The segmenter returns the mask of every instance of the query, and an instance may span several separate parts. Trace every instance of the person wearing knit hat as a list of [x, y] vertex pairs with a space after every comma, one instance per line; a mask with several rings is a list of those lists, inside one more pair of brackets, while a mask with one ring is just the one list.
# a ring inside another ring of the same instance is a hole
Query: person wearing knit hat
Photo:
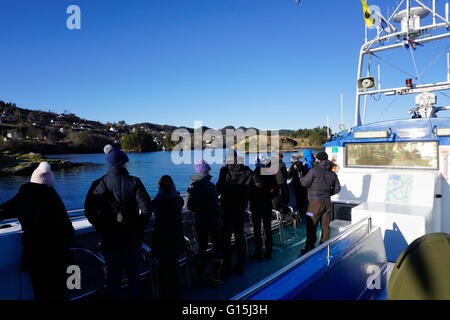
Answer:
[[[195, 214], [195, 226], [198, 242], [198, 251], [195, 259], [198, 264], [197, 270], [200, 277], [201, 281], [211, 281], [211, 284], [218, 285], [223, 283], [220, 273], [222, 263], [223, 249], [222, 239], [223, 237], [223, 213], [220, 207], [215, 185], [211, 182], [210, 167], [206, 161], [201, 160], [194, 163], [195, 174], [190, 177], [190, 183], [186, 193], [186, 205], [188, 209]], [[213, 279], [206, 279], [206, 268], [207, 263], [206, 254], [208, 248], [209, 238], [213, 244], [214, 255], [219, 264], [215, 266], [215, 273]]]
[[320, 161], [325, 161], [329, 159], [327, 158], [329, 158], [327, 153], [325, 152], [319, 152], [316, 156], [316, 158]]
[[64, 204], [53, 186], [54, 177], [48, 162], [42, 162], [33, 172], [29, 182], [22, 185], [16, 195], [10, 200], [0, 206], [0, 220], [18, 218], [23, 232], [22, 239], [23, 245], [21, 267], [22, 271], [28, 271], [30, 276], [35, 300], [65, 300], [67, 287], [66, 282], [67, 276], [66, 271], [70, 261], [70, 245], [74, 230]]
[[54, 181], [54, 176], [51, 170], [51, 165], [47, 162], [41, 162], [37, 168], [33, 172], [31, 177], [30, 182], [39, 184], [43, 184], [48, 186], [50, 187], [53, 185]]
[[110, 145], [104, 146], [105, 159], [108, 167], [106, 175], [96, 180], [92, 183], [85, 200], [85, 216], [100, 234], [107, 270], [107, 294], [111, 299], [121, 299], [121, 284], [122, 266], [126, 267], [131, 295], [136, 299], [140, 298], [139, 262], [141, 258], [140, 254], [141, 246], [144, 240], [144, 230], [150, 219], [152, 212], [151, 199], [140, 179], [129, 174], [126, 164], [129, 160], [128, 156], [121, 150]]
[[208, 173], [211, 169], [211, 168], [208, 163], [204, 160], [200, 160], [194, 163], [194, 167], [196, 174], [203, 174]]
[[105, 158], [108, 167], [121, 167], [125, 165], [125, 164], [129, 162], [129, 159], [125, 152], [117, 148], [115, 148], [110, 145], [106, 145], [104, 148]]

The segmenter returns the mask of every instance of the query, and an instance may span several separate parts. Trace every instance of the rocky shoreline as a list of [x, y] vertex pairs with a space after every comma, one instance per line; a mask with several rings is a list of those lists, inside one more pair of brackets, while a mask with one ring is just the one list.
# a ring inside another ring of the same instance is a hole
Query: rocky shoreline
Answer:
[[50, 164], [53, 171], [63, 169], [68, 169], [80, 167], [94, 164], [90, 163], [76, 163], [64, 160], [58, 159], [49, 159], [45, 158], [42, 154], [36, 153], [15, 153], [8, 151], [0, 153], [0, 176], [10, 176], [14, 175], [21, 176], [31, 175], [34, 170], [38, 167], [40, 163], [46, 161]]

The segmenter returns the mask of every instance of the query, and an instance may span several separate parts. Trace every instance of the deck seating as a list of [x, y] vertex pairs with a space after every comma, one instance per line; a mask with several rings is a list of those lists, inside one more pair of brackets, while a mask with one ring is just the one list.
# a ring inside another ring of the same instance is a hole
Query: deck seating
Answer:
[[351, 210], [352, 224], [366, 217], [371, 216], [374, 224], [380, 226], [384, 241], [388, 258], [391, 262], [395, 261], [401, 252], [413, 241], [426, 233], [439, 231], [441, 219], [438, 212], [434, 212], [436, 196], [440, 192], [436, 187], [439, 178], [437, 173], [433, 171], [428, 172], [404, 170], [406, 171], [379, 172], [371, 174], [367, 200]]

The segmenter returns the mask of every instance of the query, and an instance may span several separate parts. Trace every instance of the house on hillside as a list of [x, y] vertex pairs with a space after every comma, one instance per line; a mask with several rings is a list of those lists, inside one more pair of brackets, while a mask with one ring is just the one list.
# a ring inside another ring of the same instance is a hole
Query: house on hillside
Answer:
[[19, 133], [16, 131], [9, 131], [11, 132], [7, 132], [7, 134], [6, 138], [12, 140], [19, 140], [23, 139], [23, 138], [20, 133]]

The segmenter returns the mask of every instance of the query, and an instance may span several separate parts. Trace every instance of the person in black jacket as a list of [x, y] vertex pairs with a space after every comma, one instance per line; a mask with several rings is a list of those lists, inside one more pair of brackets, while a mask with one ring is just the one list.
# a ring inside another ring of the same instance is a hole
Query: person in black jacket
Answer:
[[100, 234], [107, 267], [107, 290], [111, 299], [119, 299], [121, 295], [121, 282], [122, 268], [125, 267], [133, 298], [140, 298], [140, 283], [138, 277], [138, 269], [141, 259], [140, 250], [144, 236], [144, 229], [151, 216], [151, 199], [140, 179], [129, 174], [126, 168], [129, 160], [126, 154], [122, 151], [109, 145], [104, 148], [106, 161], [109, 168], [105, 176], [93, 182], [88, 192], [85, 202], [85, 215], [94, 227]]
[[341, 189], [338, 177], [332, 170], [333, 163], [329, 161], [327, 153], [323, 152], [319, 152], [316, 157], [317, 159], [317, 165], [311, 169], [305, 177], [301, 177], [300, 181], [303, 187], [307, 188], [308, 197], [309, 203], [307, 215], [307, 236], [305, 249], [301, 251], [301, 255], [313, 249], [317, 240], [316, 231], [319, 221], [322, 229], [322, 233], [320, 243], [324, 243], [330, 239], [330, 225], [332, 204], [330, 198], [333, 195], [339, 193]]
[[185, 251], [184, 235], [181, 214], [184, 204], [184, 200], [176, 190], [173, 181], [170, 176], [164, 175], [158, 181], [159, 191], [152, 203], [153, 211], [156, 217], [154, 230], [152, 236], [151, 248], [153, 257], [157, 259], [159, 264], [159, 280], [160, 298], [163, 300], [175, 300], [179, 298], [180, 288], [178, 270], [178, 260]]
[[210, 174], [211, 169], [207, 161], [201, 160], [194, 163], [195, 175], [191, 176], [190, 184], [186, 193], [187, 208], [191, 211], [195, 213], [195, 224], [199, 248], [196, 258], [198, 265], [198, 271], [201, 281], [207, 281], [205, 272], [206, 264], [206, 252], [208, 248], [208, 243], [210, 238], [214, 249], [213, 255], [217, 262], [216, 264], [214, 278], [212, 280], [214, 284], [221, 284], [222, 280], [220, 274], [223, 262], [223, 212], [220, 207], [215, 185], [210, 181], [212, 177]]
[[263, 259], [262, 248], [262, 240], [261, 223], [263, 224], [265, 236], [265, 251], [264, 255], [267, 259], [271, 259], [272, 253], [272, 246], [273, 242], [272, 237], [271, 223], [272, 217], [272, 200], [278, 193], [278, 185], [276, 180], [276, 176], [267, 172], [262, 172], [263, 168], [267, 166], [262, 161], [257, 161], [256, 167], [253, 173], [253, 182], [250, 194], [250, 207], [252, 215], [252, 220], [254, 231], [254, 240], [255, 252], [252, 258], [257, 261], [261, 261]]
[[42, 162], [32, 174], [31, 181], [21, 186], [18, 193], [10, 200], [1, 206], [0, 220], [18, 218], [23, 231], [22, 241], [23, 245], [22, 260], [22, 271], [29, 271], [31, 278], [35, 300], [64, 300], [66, 293], [67, 268], [70, 263], [70, 245], [74, 230], [63, 202], [53, 187], [54, 177], [47, 162]]
[[283, 213], [285, 212], [287, 207], [289, 203], [289, 190], [287, 184], [287, 180], [289, 179], [289, 175], [286, 166], [283, 161], [283, 153], [279, 152], [278, 154], [271, 158], [272, 165], [278, 167], [278, 171], [276, 177], [279, 189], [280, 190], [279, 195], [273, 198], [273, 209], [274, 209]]
[[246, 246], [244, 228], [244, 224], [245, 212], [248, 207], [249, 201], [249, 194], [252, 181], [252, 172], [250, 168], [242, 164], [238, 163], [237, 155], [235, 151], [231, 152], [227, 151], [227, 164], [221, 168], [218, 181], [216, 185], [217, 190], [220, 197], [220, 202], [224, 212], [224, 230], [225, 234], [224, 247], [224, 275], [227, 276], [231, 274], [232, 270], [232, 256], [231, 237], [234, 232], [237, 254], [237, 264], [235, 269], [236, 273], [241, 274], [244, 272], [246, 253]]
[[302, 164], [297, 155], [291, 155], [291, 165], [288, 171], [288, 175], [292, 180], [291, 185], [294, 191], [297, 208], [300, 218], [303, 219], [306, 215], [308, 204], [307, 193], [306, 188], [303, 187], [300, 182], [300, 177], [306, 175], [308, 171], [306, 167]]

